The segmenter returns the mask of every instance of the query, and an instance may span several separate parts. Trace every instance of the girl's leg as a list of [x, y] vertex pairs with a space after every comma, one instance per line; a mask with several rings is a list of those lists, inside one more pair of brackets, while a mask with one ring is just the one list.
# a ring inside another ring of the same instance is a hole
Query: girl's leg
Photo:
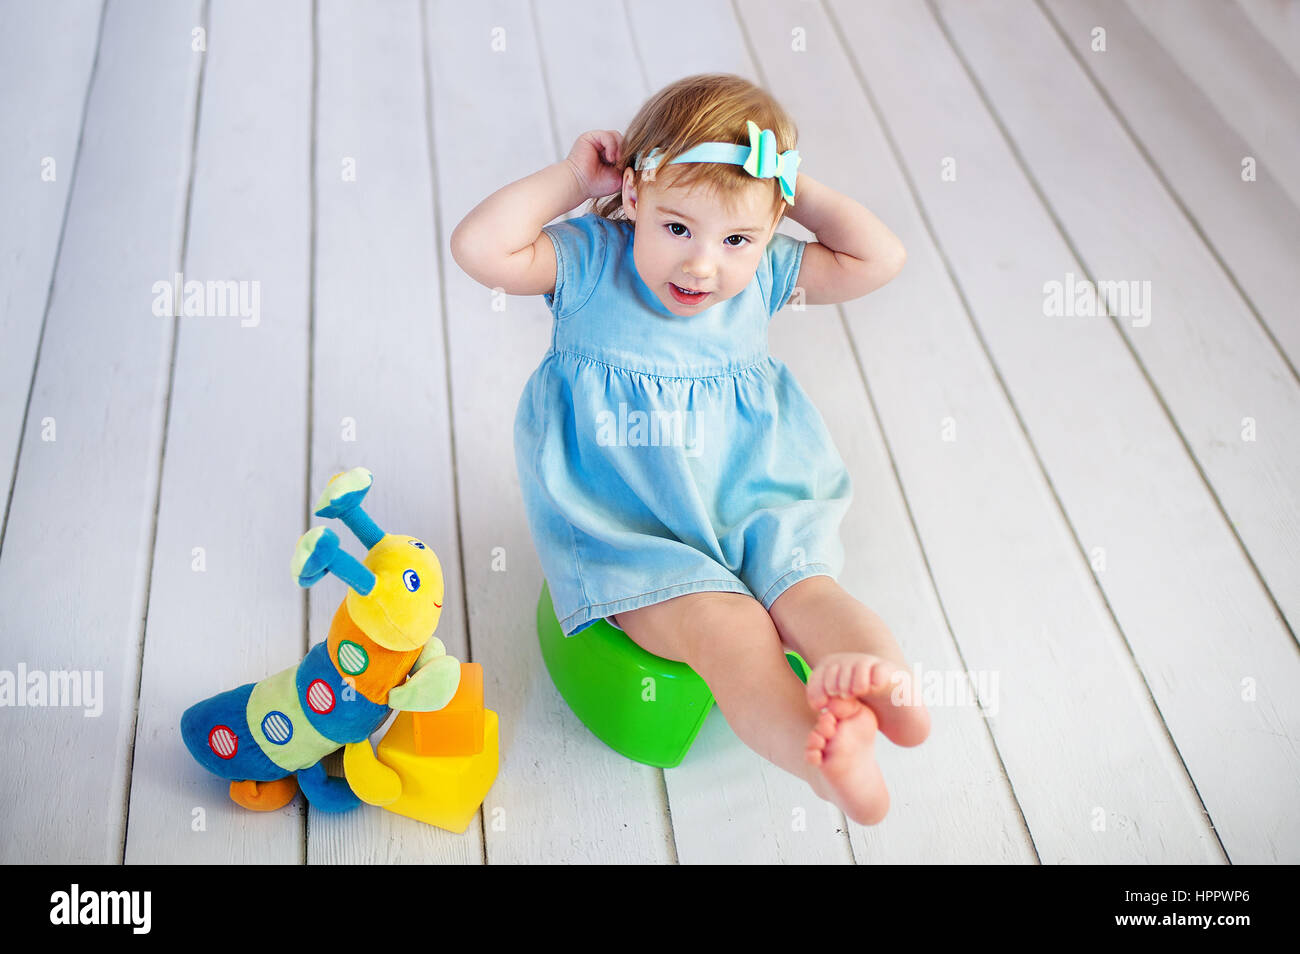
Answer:
[[[687, 595], [616, 615], [616, 621], [636, 643], [655, 655], [689, 664], [706, 682], [729, 725], [743, 742], [773, 764], [807, 781], [819, 796], [838, 804], [854, 822], [876, 823], [888, 809], [888, 794], [872, 753], [877, 724], [869, 709], [861, 706], [821, 714], [809, 706], [803, 685], [788, 666], [779, 634], [769, 613], [751, 595], [723, 592], [707, 592]], [[809, 740], [815, 729], [821, 736], [818, 765], [808, 760]], [[831, 738], [834, 758], [821, 759], [821, 753], [832, 754], [825, 739]]]
[[870, 678], [871, 692], [852, 692], [873, 709], [886, 736], [901, 746], [913, 746], [922, 743], [930, 732], [930, 715], [920, 701], [919, 688], [912, 685], [910, 668], [899, 645], [882, 619], [828, 576], [812, 576], [793, 584], [771, 604], [770, 615], [784, 643], [799, 653], [814, 671], [807, 684], [811, 694], [825, 688], [831, 691], [863, 688], [863, 678]]

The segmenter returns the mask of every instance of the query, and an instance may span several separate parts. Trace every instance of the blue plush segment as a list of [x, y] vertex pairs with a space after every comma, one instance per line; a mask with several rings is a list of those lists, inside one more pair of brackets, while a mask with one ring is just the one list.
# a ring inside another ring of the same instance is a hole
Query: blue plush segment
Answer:
[[368, 551], [386, 535], [360, 506], [370, 489], [368, 484], [366, 487], [343, 494], [315, 512], [316, 516], [340, 518], [364, 546]]
[[348, 511], [360, 506], [362, 501], [369, 491], [370, 486], [346, 493], [336, 498], [325, 506], [315, 511], [315, 515], [328, 518], [343, 517]]
[[339, 516], [368, 551], [386, 535], [361, 507], [357, 506], [356, 508]]
[[297, 779], [304, 796], [313, 807], [323, 812], [343, 812], [359, 806], [360, 800], [344, 779], [329, 776], [319, 762], [297, 773]]
[[328, 570], [342, 580], [353, 590], [363, 596], [368, 595], [374, 588], [376, 581], [375, 575], [366, 567], [345, 551], [339, 550], [334, 556]]
[[[184, 743], [199, 764], [215, 775], [230, 780], [272, 781], [286, 777], [289, 773], [274, 763], [262, 752], [247, 723], [246, 712], [248, 701], [255, 684], [250, 683], [195, 704], [185, 711], [181, 720], [181, 732]], [[237, 748], [234, 756], [228, 759], [219, 757], [209, 745], [209, 734], [218, 725], [225, 725], [237, 736]]]
[[[326, 641], [322, 641], [312, 648], [298, 668], [296, 676], [296, 686], [300, 704], [311, 725], [325, 737], [340, 744], [365, 740], [381, 725], [390, 712], [389, 707], [372, 702], [358, 691], [349, 687], [329, 657]], [[334, 708], [326, 714], [313, 711], [308, 699], [308, 690], [312, 682], [318, 679], [322, 680], [329, 686], [334, 698]]]
[[331, 570], [331, 566], [340, 550], [339, 536], [326, 527], [299, 574], [298, 581], [301, 587], [310, 587]]

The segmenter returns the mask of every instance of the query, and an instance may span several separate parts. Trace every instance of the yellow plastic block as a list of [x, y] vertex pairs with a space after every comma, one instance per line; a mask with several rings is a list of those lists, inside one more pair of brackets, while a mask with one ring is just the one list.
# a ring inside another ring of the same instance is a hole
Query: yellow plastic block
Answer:
[[484, 722], [483, 671], [480, 663], [461, 663], [460, 680], [456, 694], [445, 708], [435, 711], [413, 713], [414, 749], [420, 756], [451, 756], [472, 755], [481, 752], [483, 747]]
[[392, 725], [379, 744], [377, 754], [379, 761], [393, 769], [401, 779], [402, 793], [397, 800], [383, 808], [456, 833], [464, 833], [497, 777], [499, 761], [498, 717], [495, 711], [486, 709], [484, 713], [484, 744], [482, 750], [474, 755], [437, 757], [420, 755], [415, 750], [413, 712], [399, 712]]

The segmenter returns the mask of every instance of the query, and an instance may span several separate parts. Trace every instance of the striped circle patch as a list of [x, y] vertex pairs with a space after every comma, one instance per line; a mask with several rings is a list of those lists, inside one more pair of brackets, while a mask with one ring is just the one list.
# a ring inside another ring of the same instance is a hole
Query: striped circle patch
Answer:
[[307, 692], [307, 702], [312, 711], [323, 714], [328, 713], [333, 709], [335, 702], [334, 692], [324, 680], [316, 679], [310, 685]]
[[270, 711], [262, 721], [262, 729], [268, 740], [279, 745], [285, 744], [292, 738], [293, 730], [291, 720], [281, 711]]
[[368, 665], [368, 655], [362, 646], [350, 640], [344, 640], [339, 643], [338, 656], [338, 662], [343, 672], [353, 676], [364, 672]]
[[230, 759], [236, 754], [238, 747], [238, 738], [228, 726], [222, 725], [217, 725], [210, 732], [208, 739], [209, 746], [216, 755], [224, 759]]

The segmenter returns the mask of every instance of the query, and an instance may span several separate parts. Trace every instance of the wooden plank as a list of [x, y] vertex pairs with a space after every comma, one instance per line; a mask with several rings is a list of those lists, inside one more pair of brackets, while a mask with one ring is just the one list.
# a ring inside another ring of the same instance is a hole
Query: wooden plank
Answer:
[[[1032, 850], [982, 719], [972, 707], [932, 708], [932, 736], [922, 747], [903, 751], [881, 737], [876, 752], [891, 792], [891, 813], [874, 829], [846, 823], [842, 813], [809, 793], [808, 787], [740, 745], [717, 712], [712, 716], [687, 763], [667, 773], [679, 856], [684, 860], [744, 859], [829, 863], [851, 859], [836, 831], [850, 832], [852, 852], [863, 863], [954, 863], [1001, 859], [1032, 860]], [[814, 307], [780, 312], [769, 325], [770, 351], [788, 365], [821, 413], [852, 476], [856, 495], [842, 528], [847, 557], [840, 584], [885, 617], [909, 656], [929, 666], [961, 669], [930, 582], [839, 308]], [[863, 97], [839, 97], [834, 123], [819, 108], [815, 84], [840, 79], [852, 86], [843, 61], [826, 58], [824, 50], [838, 43], [825, 18], [806, 16], [804, 7], [742, 8], [742, 23], [735, 24], [728, 4], [677, 2], [651, 10], [637, 8], [633, 30], [654, 91], [681, 75], [714, 70], [736, 72], [773, 89], [800, 129], [801, 169], [874, 208], [875, 202], [837, 146], [844, 114], [856, 124], [870, 121], [870, 108]], [[797, 25], [808, 31], [815, 59], [780, 54]], [[766, 55], [755, 69], [745, 38], [785, 64], [778, 82]], [[810, 241], [814, 236], [790, 220], [781, 230]], [[869, 307], [889, 288], [859, 304]], [[965, 793], [962, 799], [951, 798], [953, 788]], [[655, 53], [672, 48], [671, 59]]]
[[657, 770], [620, 757], [592, 736], [568, 709], [552, 685], [540, 655], [534, 618], [542, 577], [522, 507], [513, 450], [513, 419], [522, 387], [545, 353], [553, 321], [541, 298], [498, 297], [456, 268], [447, 246], [452, 229], [482, 198], [568, 154], [551, 125], [532, 7], [518, 0], [498, 0], [477, 4], [436, 4], [427, 8], [437, 207], [450, 363], [456, 470], [465, 564], [465, 594], [474, 658], [485, 666], [485, 695], [499, 712], [502, 728], [500, 773], [485, 805], [486, 850], [489, 863], [665, 862], [674, 854]]
[[[0, 489], [8, 503], [35, 366], [70, 188], [74, 177], [84, 109], [97, 47], [102, 10], [101, 0], [66, 0], [57, 3], [0, 5], [0, 127], [6, 131], [7, 148], [0, 151], [0, 194], [5, 197], [5, 229], [0, 234], [0, 403], [0, 457], [5, 475]], [[5, 512], [0, 510], [0, 548], [4, 541]]]
[[[1047, 8], [1063, 41], [1074, 48], [1077, 60], [1088, 70], [1194, 219], [1201, 234], [1220, 257], [1287, 358], [1293, 373], [1300, 364], [1300, 321], [1295, 320], [1300, 291], [1300, 272], [1293, 266], [1300, 249], [1300, 217], [1270, 164], [1256, 165], [1254, 181], [1243, 181], [1242, 162], [1252, 148], [1215, 111], [1213, 106], [1120, 0], [1096, 0], [1090, 3], [1053, 3]], [[1094, 55], [1089, 46], [1092, 27], [1102, 23], [1125, 40], [1110, 46], [1104, 55]]]
[[[1017, 142], [1058, 219], [1064, 222], [1090, 276], [1148, 282], [1157, 314], [1143, 327], [1136, 316], [1118, 324], [1149, 375], [1294, 634], [1300, 619], [1300, 555], [1292, 543], [1300, 532], [1300, 507], [1295, 497], [1295, 475], [1300, 472], [1300, 445], [1285, 438], [1300, 426], [1300, 393], [1286, 366], [1205, 249], [1095, 94], [1085, 94], [1086, 79], [1077, 71], [1018, 56], [1010, 59], [1056, 95], [1075, 97], [1096, 128], [1041, 110], [1042, 96], [1031, 98], [1002, 72], [993, 72], [985, 85]], [[987, 56], [992, 40], [982, 35], [969, 57]], [[1105, 191], [1079, 189], [1080, 181], [1109, 183]], [[990, 6], [1010, 18], [1010, 8]], [[1038, 131], [1045, 121], [1053, 135]]]
[[122, 859], [142, 632], [172, 335], [171, 323], [151, 315], [151, 287], [178, 268], [199, 59], [188, 46], [199, 4], [157, 3], [110, 5], [106, 13], [96, 71], [87, 103], [83, 138], [33, 389], [0, 569], [0, 633], [4, 634], [7, 668], [25, 665], [29, 672], [87, 672], [91, 686], [99, 682], [97, 706], [25, 707], [4, 711], [0, 759], [9, 769], [0, 807], [8, 834], [0, 853], [5, 862], [116, 863]]
[[[1207, 859], [1212, 836], [1193, 814], [1194, 799], [1151, 703], [1136, 690], [1136, 676], [1054, 500], [969, 320], [876, 120], [843, 121], [843, 90], [862, 84], [842, 55], [804, 8], [786, 11], [774, 4], [753, 8], [764, 29], [751, 34], [759, 61], [797, 107], [802, 128], [821, 128], [825, 145], [814, 154], [840, 156], [842, 178], [869, 166], [861, 198], [902, 237], [910, 256], [903, 274], [879, 293], [842, 307], [947, 620], [963, 664], [951, 665], [952, 653], [917, 656], [927, 670], [971, 670], [978, 678], [997, 678], [1002, 691], [987, 722], [1040, 858], [1055, 861]], [[867, 34], [888, 36], [875, 17], [864, 23], [837, 8], [834, 20], [843, 22], [843, 49], [869, 46]], [[1103, 711], [1094, 711], [1092, 683], [1125, 686]], [[905, 82], [920, 83], [929, 60], [915, 56]], [[1099, 838], [1090, 823], [1105, 818], [1112, 837]], [[817, 67], [799, 67], [806, 55]], [[792, 43], [800, 26], [804, 43]]]
[[178, 727], [184, 709], [215, 694], [263, 679], [298, 663], [304, 654], [304, 597], [287, 567], [298, 537], [305, 529], [305, 475], [311, 214], [309, 163], [311, 136], [311, 5], [306, 0], [274, 5], [238, 0], [211, 6], [184, 262], [185, 282], [239, 282], [250, 306], [234, 318], [184, 314], [175, 320], [177, 339], [140, 692], [126, 857], [129, 863], [297, 863], [303, 854], [302, 797], [266, 816], [243, 809], [228, 799], [228, 785], [199, 766], [184, 746]]
[[1300, 4], [1294, 0], [1238, 0], [1239, 6], [1263, 37], [1274, 46], [1293, 71], [1300, 75]]
[[[313, 494], [335, 473], [361, 464], [375, 473], [375, 485], [364, 506], [385, 531], [421, 537], [438, 555], [444, 578], [444, 606], [436, 633], [456, 659], [472, 661], [467, 637], [448, 384], [451, 363], [445, 350], [425, 81], [425, 50], [420, 6], [413, 1], [367, 6], [329, 0], [320, 4], [316, 165], [317, 194], [312, 449]], [[483, 859], [482, 829], [476, 820], [464, 834], [455, 834], [381, 809], [366, 806], [339, 816], [313, 811], [308, 828], [308, 862], [468, 864]], [[332, 584], [311, 595], [312, 642], [325, 636], [343, 590]], [[331, 521], [353, 554], [362, 555], [360, 544], [335, 521]], [[488, 689], [488, 706], [496, 709], [499, 699]]]
[[1300, 204], [1300, 116], [1294, 106], [1300, 99], [1300, 78], [1289, 68], [1276, 49], [1263, 39], [1238, 6], [1215, 0], [1129, 0], [1131, 10], [1180, 64], [1185, 72], [1215, 106], [1220, 114], [1251, 145], [1251, 153], [1261, 166], [1267, 164], [1295, 204]]
[[[848, 16], [861, 43], [857, 56], [890, 130], [981, 334], [1083, 551], [1094, 562], [1094, 574], [1232, 860], [1263, 860], [1297, 842], [1283, 806], [1294, 799], [1294, 754], [1283, 736], [1259, 731], [1298, 722], [1295, 701], [1281, 690], [1296, 680], [1296, 658], [1286, 633], [1154, 393], [1110, 319], [1049, 317], [1043, 313], [1043, 282], [1084, 271], [1048, 215], [934, 20], [923, 9], [879, 4]], [[1259, 702], [1243, 706], [1241, 679], [1269, 674]], [[1084, 10], [1077, 25], [1107, 23], [1132, 40], [1127, 24]], [[956, 160], [956, 179], [940, 176], [945, 156]], [[1042, 57], [1060, 65], [1060, 58], [1044, 36]], [[924, 82], [914, 78], [915, 62], [928, 64]], [[1180, 799], [1183, 812], [1200, 812], [1193, 799]], [[1183, 324], [1165, 321], [1165, 331], [1178, 334]], [[1064, 89], [1062, 102], [1075, 103], [1076, 91]], [[1234, 619], [1231, 639], [1224, 629]]]

